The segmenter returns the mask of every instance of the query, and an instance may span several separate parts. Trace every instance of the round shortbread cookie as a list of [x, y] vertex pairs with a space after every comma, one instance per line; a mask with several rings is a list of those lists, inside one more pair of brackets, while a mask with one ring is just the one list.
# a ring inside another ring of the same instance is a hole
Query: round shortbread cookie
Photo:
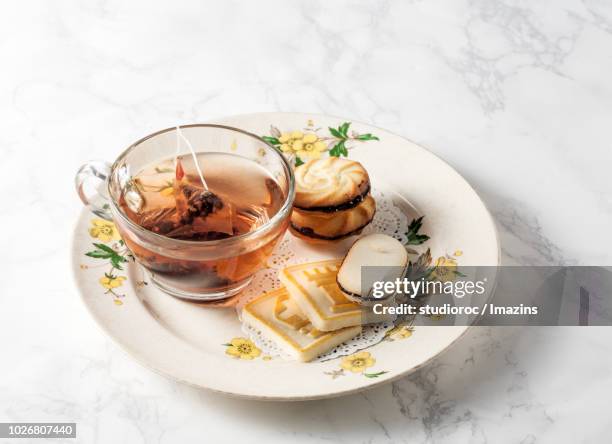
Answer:
[[342, 211], [358, 206], [363, 201], [370, 190], [370, 182], [368, 174], [364, 167], [358, 162], [336, 157], [328, 157], [328, 158], [311, 160], [295, 169], [296, 191], [294, 207], [304, 211], [331, 212]]

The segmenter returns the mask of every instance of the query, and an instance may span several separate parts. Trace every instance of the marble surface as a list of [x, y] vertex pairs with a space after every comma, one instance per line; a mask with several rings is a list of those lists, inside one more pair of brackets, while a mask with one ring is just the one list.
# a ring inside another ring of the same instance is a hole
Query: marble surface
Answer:
[[303, 111], [345, 116], [384, 127], [426, 146], [457, 168], [483, 196], [498, 223], [506, 264], [611, 264], [612, 195], [610, 135], [612, 104], [612, 3], [604, 0], [291, 1], [188, 1], [176, 2], [100, 0], [11, 2], [0, 15], [0, 126], [1, 189], [7, 206], [1, 208], [0, 340], [4, 351], [0, 373], [0, 421], [77, 421], [79, 443], [289, 442], [425, 442], [515, 443], [604, 442], [612, 431], [608, 407], [612, 384], [612, 328], [473, 328], [456, 346], [419, 371], [395, 383], [361, 394], [327, 401], [287, 404], [256, 403], [231, 399], [170, 382], [135, 363], [98, 330], [83, 308], [71, 277], [69, 250], [74, 222], [82, 207], [73, 190], [73, 174], [82, 162], [91, 158], [113, 159], [127, 144], [156, 129], [233, 114], [262, 111]]

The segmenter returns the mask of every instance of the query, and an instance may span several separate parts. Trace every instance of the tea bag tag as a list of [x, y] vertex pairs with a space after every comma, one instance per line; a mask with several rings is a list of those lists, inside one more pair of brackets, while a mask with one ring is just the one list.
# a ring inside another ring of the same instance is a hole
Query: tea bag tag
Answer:
[[[217, 233], [227, 236], [233, 236], [233, 205], [224, 203], [219, 196], [210, 191], [200, 167], [196, 153], [192, 145], [177, 125], [176, 129], [177, 139], [177, 153], [175, 159], [175, 180], [174, 184], [175, 192], [176, 207], [182, 224], [191, 225], [193, 231], [212, 234]], [[190, 152], [204, 191], [184, 181], [185, 173], [180, 157], [181, 139], [186, 144]]]
[[[177, 172], [180, 165], [180, 160], [179, 156], [180, 150], [180, 138], [184, 141], [188, 148], [192, 156], [194, 164], [202, 184], [205, 190], [209, 190], [208, 186], [205, 180], [198, 161], [197, 156], [193, 147], [187, 138], [183, 134], [179, 126], [176, 127], [177, 139], [177, 152], [176, 154]], [[182, 165], [181, 168], [182, 171]]]

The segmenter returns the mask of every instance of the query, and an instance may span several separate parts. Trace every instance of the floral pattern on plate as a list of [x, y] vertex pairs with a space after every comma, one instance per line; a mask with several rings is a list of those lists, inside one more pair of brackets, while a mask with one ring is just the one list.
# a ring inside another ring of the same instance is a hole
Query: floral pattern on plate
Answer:
[[96, 265], [81, 264], [81, 269], [87, 269], [99, 267], [107, 267], [107, 271], [98, 280], [99, 284], [106, 290], [103, 294], [110, 294], [113, 298], [113, 302], [117, 305], [123, 305], [123, 300], [126, 295], [119, 290], [127, 279], [127, 277], [118, 273], [124, 271], [123, 267], [131, 260], [134, 261], [134, 258], [125, 245], [124, 241], [120, 237], [119, 233], [113, 222], [108, 221], [101, 219], [91, 219], [91, 226], [88, 230], [89, 236], [102, 242], [93, 242], [94, 249], [85, 253], [86, 256], [104, 262]]
[[270, 128], [270, 135], [265, 135], [261, 137], [282, 152], [297, 166], [303, 164], [306, 160], [320, 158], [326, 151], [331, 157], [348, 157], [348, 151], [353, 148], [359, 143], [369, 141], [380, 141], [378, 137], [370, 133], [361, 134], [353, 130], [349, 131], [352, 122], [345, 122], [337, 127], [328, 127], [328, 135], [321, 127], [315, 127], [313, 120], [308, 120], [306, 128], [299, 130], [282, 131], [272, 124]]
[[324, 374], [329, 376], [333, 379], [346, 375], [350, 373], [360, 375], [367, 378], [376, 378], [389, 372], [387, 371], [369, 372], [365, 370], [376, 365], [376, 359], [371, 354], [370, 352], [364, 351], [359, 352], [342, 358], [339, 365], [340, 369], [336, 369], [324, 372]]

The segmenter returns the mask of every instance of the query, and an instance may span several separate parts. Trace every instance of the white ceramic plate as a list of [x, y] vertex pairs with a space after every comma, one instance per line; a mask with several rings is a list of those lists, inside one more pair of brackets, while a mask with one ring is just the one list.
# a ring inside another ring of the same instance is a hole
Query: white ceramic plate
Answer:
[[[130, 262], [121, 272], [115, 272], [116, 280], [104, 276], [111, 269], [108, 260], [88, 257], [84, 254], [94, 248], [92, 242], [116, 245], [106, 227], [94, 225], [95, 216], [84, 210], [76, 226], [73, 247], [74, 272], [84, 303], [101, 328], [133, 357], [151, 369], [181, 382], [232, 395], [255, 399], [298, 400], [332, 397], [355, 392], [391, 381], [423, 365], [449, 346], [469, 327], [457, 326], [419, 327], [413, 331], [400, 327], [389, 338], [367, 349], [357, 362], [350, 356], [323, 362], [301, 363], [270, 357], [261, 352], [227, 354], [237, 350], [238, 338], [245, 336], [233, 309], [214, 309], [176, 299], [166, 295], [148, 283], [139, 266]], [[365, 166], [375, 187], [394, 191], [399, 202], [403, 199], [420, 214], [426, 215], [422, 231], [432, 236], [426, 245], [431, 248], [434, 258], [453, 254], [460, 265], [498, 265], [500, 252], [495, 226], [484, 204], [466, 181], [448, 165], [427, 150], [405, 139], [378, 128], [352, 121], [349, 132], [374, 135], [381, 140], [351, 141], [349, 157], [359, 161]], [[294, 113], [259, 113], [232, 117], [214, 122], [237, 127], [261, 135], [271, 135], [271, 125], [284, 132], [316, 128], [321, 137], [330, 137], [329, 127], [337, 127], [350, 120], [318, 115]]]

